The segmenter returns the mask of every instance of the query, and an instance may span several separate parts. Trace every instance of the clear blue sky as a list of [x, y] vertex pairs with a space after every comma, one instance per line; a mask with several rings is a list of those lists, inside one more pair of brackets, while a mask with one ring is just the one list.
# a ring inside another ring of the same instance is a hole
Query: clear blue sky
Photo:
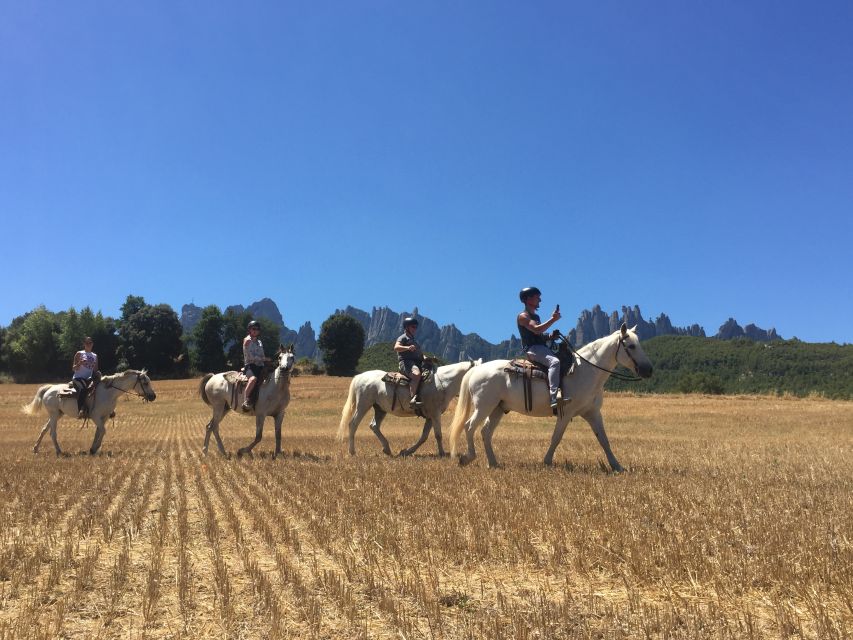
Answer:
[[267, 295], [277, 302], [290, 328], [310, 319], [316, 327], [339, 306], [407, 308], [497, 342], [513, 333], [518, 288], [534, 283], [544, 290], [543, 311], [561, 303], [563, 329], [571, 329], [581, 309], [639, 304], [646, 318], [666, 311], [676, 325], [699, 323], [712, 335], [729, 316], [808, 341], [853, 342], [853, 3], [847, 2], [390, 2], [23, 2], [0, 0], [0, 200], [4, 253], [0, 325], [42, 303], [52, 310], [88, 306], [114, 316], [130, 292], [152, 303], [247, 304]]

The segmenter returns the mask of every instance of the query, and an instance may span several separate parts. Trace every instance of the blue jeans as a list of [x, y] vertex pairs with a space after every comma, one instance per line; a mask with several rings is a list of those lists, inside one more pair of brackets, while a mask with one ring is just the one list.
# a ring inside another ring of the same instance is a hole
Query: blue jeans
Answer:
[[526, 354], [529, 360], [548, 366], [548, 379], [550, 394], [550, 401], [553, 405], [557, 400], [557, 391], [560, 385], [560, 362], [558, 358], [554, 356], [548, 347], [544, 345], [533, 345], [528, 348]]

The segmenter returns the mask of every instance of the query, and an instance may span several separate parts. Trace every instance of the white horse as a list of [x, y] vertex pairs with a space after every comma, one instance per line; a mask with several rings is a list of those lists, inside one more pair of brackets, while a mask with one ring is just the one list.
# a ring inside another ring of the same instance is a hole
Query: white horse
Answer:
[[[414, 411], [410, 408], [408, 387], [400, 387], [394, 384], [382, 381], [386, 371], [374, 370], [355, 375], [350, 385], [348, 397], [343, 409], [337, 439], [342, 440], [348, 429], [348, 448], [351, 455], [355, 454], [355, 434], [359, 424], [371, 407], [375, 411], [370, 427], [379, 440], [386, 455], [392, 455], [389, 443], [381, 431], [381, 423], [388, 413], [402, 417], [416, 417]], [[422, 382], [419, 394], [422, 401], [421, 413], [426, 417], [423, 430], [419, 440], [412, 446], [399, 452], [401, 456], [411, 455], [425, 442], [432, 428], [434, 432], [439, 456], [444, 458], [441, 429], [441, 416], [453, 398], [457, 396], [463, 377], [471, 368], [483, 363], [481, 358], [438, 367], [429, 380]]]
[[[253, 448], [261, 441], [265, 419], [268, 415], [274, 417], [276, 443], [273, 458], [281, 453], [281, 430], [286, 408], [290, 401], [290, 376], [295, 360], [293, 345], [286, 348], [281, 344], [275, 357], [277, 364], [273, 376], [267, 379], [261, 386], [254, 409], [250, 412], [234, 411], [239, 415], [249, 416], [254, 414], [256, 425], [255, 439], [249, 445], [238, 450], [238, 456], [251, 453]], [[238, 372], [224, 372], [226, 373], [207, 374], [201, 379], [198, 390], [201, 399], [213, 409], [212, 419], [207, 423], [203, 451], [207, 455], [211, 432], [214, 436], [221, 455], [227, 456], [219, 431], [219, 424], [230, 408], [231, 399], [237, 397], [234, 393], [234, 380]]]
[[[89, 454], [96, 454], [101, 445], [106, 431], [105, 422], [115, 410], [118, 397], [129, 392], [142, 397], [148, 401], [155, 401], [156, 394], [151, 386], [150, 380], [145, 370], [127, 370], [121, 373], [103, 377], [95, 390], [93, 400], [86, 400], [91, 404], [87, 416], [96, 424], [96, 430]], [[49, 419], [42, 429], [32, 451], [37, 453], [44, 434], [49, 430], [58, 456], [62, 453], [57, 438], [57, 424], [62, 414], [77, 418], [78, 412], [77, 397], [61, 397], [59, 393], [67, 388], [67, 383], [42, 385], [37, 391], [33, 400], [22, 408], [25, 414], [33, 415], [42, 407], [49, 413]]]
[[[571, 399], [557, 418], [550, 446], [543, 461], [547, 465], [552, 465], [554, 453], [571, 418], [579, 414], [589, 423], [601, 446], [613, 471], [620, 472], [623, 468], [611, 451], [600, 410], [603, 402], [603, 386], [618, 363], [643, 378], [651, 377], [652, 366], [639, 344], [635, 327], [629, 330], [623, 322], [620, 329], [579, 349], [580, 363], [576, 365], [574, 372], [561, 380], [563, 396]], [[455, 456], [459, 435], [464, 428], [467, 436], [468, 452], [459, 459], [460, 465], [466, 465], [475, 459], [474, 435], [479, 426], [483, 424], [482, 439], [490, 468], [498, 465], [492, 446], [492, 436], [504, 414], [511, 411], [542, 417], [551, 416], [548, 386], [537, 380], [532, 383], [533, 411], [526, 412], [522, 379], [504, 370], [509, 361], [496, 359], [468, 373], [463, 379], [460, 397], [451, 427], [451, 455]]]

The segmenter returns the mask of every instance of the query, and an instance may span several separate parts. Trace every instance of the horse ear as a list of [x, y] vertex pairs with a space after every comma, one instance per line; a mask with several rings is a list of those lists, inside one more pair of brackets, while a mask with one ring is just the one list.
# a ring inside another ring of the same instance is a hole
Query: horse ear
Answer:
[[280, 343], [279, 350], [279, 352], [284, 352], [285, 350], [285, 348], [283, 344], [284, 343]]
[[620, 331], [623, 338], [627, 336], [627, 325], [624, 321], [620, 327]]
[[638, 325], [635, 324], [630, 330], [632, 332], [636, 333], [637, 327]]
[[294, 345], [295, 344], [291, 343], [288, 348], [288, 350], [290, 353], [294, 353]]

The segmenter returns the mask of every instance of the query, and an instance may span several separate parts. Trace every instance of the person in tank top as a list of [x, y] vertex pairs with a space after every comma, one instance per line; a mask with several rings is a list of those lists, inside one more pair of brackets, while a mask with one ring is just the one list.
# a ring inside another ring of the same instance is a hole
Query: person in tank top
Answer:
[[558, 393], [560, 389], [560, 361], [550, 350], [546, 344], [549, 336], [547, 330], [562, 317], [557, 307], [546, 322], [542, 322], [539, 316], [536, 312], [541, 302], [541, 291], [535, 287], [528, 287], [521, 290], [519, 297], [525, 308], [517, 317], [517, 323], [523, 348], [529, 360], [547, 366], [551, 408], [556, 413], [559, 406]]

